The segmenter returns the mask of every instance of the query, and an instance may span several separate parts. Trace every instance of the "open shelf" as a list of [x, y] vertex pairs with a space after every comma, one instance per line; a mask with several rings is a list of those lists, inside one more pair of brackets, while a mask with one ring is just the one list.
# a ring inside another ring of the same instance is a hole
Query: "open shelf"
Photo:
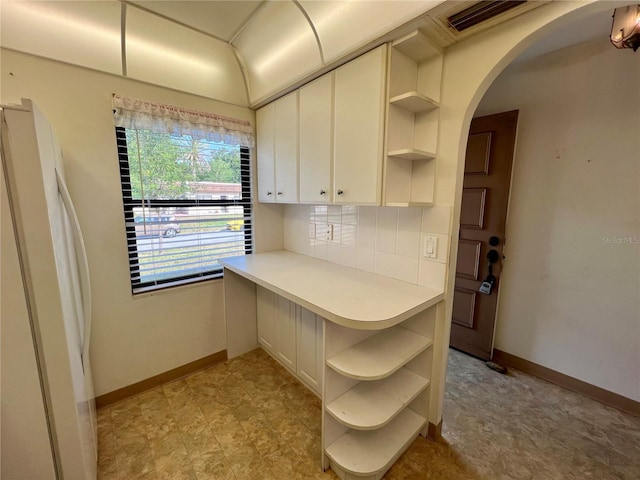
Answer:
[[439, 107], [439, 103], [423, 94], [415, 91], [411, 91], [403, 94], [397, 95], [389, 99], [390, 103], [415, 113], [430, 111]]
[[393, 42], [391, 46], [406, 55], [418, 63], [427, 59], [441, 54], [441, 51], [430, 42], [424, 34], [417, 30], [416, 30]]
[[337, 372], [350, 378], [361, 380], [377, 380], [387, 377], [398, 370], [405, 364], [432, 345], [432, 339], [417, 334], [398, 326], [380, 332], [353, 346], [327, 359], [326, 364]]
[[436, 157], [435, 153], [425, 151], [419, 149], [411, 148], [409, 149], [402, 149], [390, 151], [387, 154], [388, 156], [401, 159], [414, 161], [419, 160], [432, 159]]
[[350, 430], [341, 436], [326, 449], [326, 453], [332, 462], [336, 463], [338, 467], [353, 475], [374, 477], [378, 473], [386, 471], [397, 458], [404, 452], [426, 423], [426, 419], [406, 407], [388, 424], [380, 429], [368, 431]]
[[429, 380], [405, 368], [401, 368], [396, 373], [382, 380], [371, 382], [361, 382], [326, 406], [326, 410], [338, 421], [352, 428], [360, 430], [370, 430], [379, 428], [386, 425], [423, 391], [429, 386]]

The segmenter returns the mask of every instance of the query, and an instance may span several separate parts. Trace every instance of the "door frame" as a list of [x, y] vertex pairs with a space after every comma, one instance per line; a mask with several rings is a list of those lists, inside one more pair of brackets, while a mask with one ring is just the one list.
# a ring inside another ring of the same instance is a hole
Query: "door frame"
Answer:
[[[497, 284], [496, 293], [497, 298], [493, 321], [493, 327], [490, 350], [490, 358], [492, 360], [499, 315], [502, 288], [501, 287], [501, 281], [508, 263], [507, 253], [508, 249], [508, 237], [507, 232], [509, 227], [511, 207], [512, 190], [514, 174], [516, 166], [518, 143], [518, 138], [520, 126], [520, 116], [518, 113], [516, 121], [516, 128], [514, 140], [513, 154], [511, 162], [511, 169], [509, 179], [509, 185], [506, 203], [504, 233], [502, 249], [502, 255], [500, 269], [500, 273]], [[500, 111], [488, 113], [483, 113], [477, 117], [473, 114], [471, 121], [478, 118], [505, 113], [509, 113], [513, 109], [505, 111]], [[453, 307], [455, 284], [455, 268], [454, 273], [451, 302]], [[456, 228], [458, 232], [458, 242], [460, 231], [460, 215], [458, 215]], [[466, 162], [466, 148], [462, 167], [463, 181], [464, 183], [464, 170]], [[460, 207], [462, 202], [462, 189], [460, 195]], [[457, 266], [457, 248], [455, 252]], [[468, 138], [470, 133], [466, 133]]]

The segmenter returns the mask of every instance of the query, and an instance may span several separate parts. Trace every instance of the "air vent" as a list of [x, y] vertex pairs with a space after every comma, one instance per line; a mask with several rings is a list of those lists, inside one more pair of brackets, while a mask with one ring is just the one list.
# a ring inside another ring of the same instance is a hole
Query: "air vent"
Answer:
[[527, 0], [498, 0], [494, 1], [480, 1], [465, 9], [447, 18], [448, 26], [458, 32], [462, 32], [467, 29], [477, 25], [523, 4], [527, 3]]

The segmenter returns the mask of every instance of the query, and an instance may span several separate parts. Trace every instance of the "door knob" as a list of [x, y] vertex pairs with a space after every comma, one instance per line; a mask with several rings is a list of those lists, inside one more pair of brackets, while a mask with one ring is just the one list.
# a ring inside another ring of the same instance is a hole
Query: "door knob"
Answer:
[[321, 190], [320, 191], [320, 195], [325, 195], [326, 193], [327, 192], [323, 189]]
[[341, 196], [342, 194], [343, 196], [344, 191], [340, 189], [338, 190], [337, 191], [337, 195]]
[[499, 253], [495, 249], [491, 249], [487, 254], [488, 264], [488, 275], [482, 283], [478, 291], [486, 295], [491, 295], [492, 290], [496, 282], [497, 278], [493, 274], [493, 269], [492, 265], [498, 261], [500, 257]]
[[280, 196], [284, 194], [283, 193], [282, 191], [278, 191], [277, 194], [278, 195]]

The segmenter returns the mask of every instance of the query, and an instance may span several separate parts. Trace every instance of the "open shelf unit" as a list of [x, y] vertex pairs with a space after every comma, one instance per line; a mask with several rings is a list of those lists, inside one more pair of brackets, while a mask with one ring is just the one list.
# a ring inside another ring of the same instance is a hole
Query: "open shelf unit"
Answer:
[[342, 375], [355, 379], [364, 380], [377, 380], [389, 376], [432, 344], [432, 339], [420, 335], [400, 327], [396, 327], [382, 331], [327, 359], [327, 365]]
[[356, 476], [364, 480], [378, 480], [419, 434], [426, 435], [429, 404], [436, 308], [432, 307], [393, 327], [378, 331], [356, 330], [325, 322], [325, 360], [323, 406], [323, 469], [330, 467], [343, 480]]
[[430, 381], [406, 368], [402, 368], [393, 375], [379, 381], [367, 382], [361, 382], [326, 406], [326, 411], [343, 424], [358, 430], [371, 430], [383, 427], [397, 415], [425, 389], [429, 386]]
[[404, 160], [427, 160], [435, 158], [435, 153], [422, 150], [418, 149], [404, 149], [400, 150], [388, 151], [387, 154], [388, 156]]
[[412, 91], [398, 95], [397, 95], [389, 99], [389, 103], [410, 111], [414, 113], [418, 113], [430, 111], [439, 108], [439, 103], [432, 99], [416, 91]]
[[435, 159], [436, 155], [439, 117], [439, 106], [442, 70], [442, 52], [431, 44], [421, 32], [417, 30], [391, 43], [389, 51], [388, 108], [384, 195], [383, 204], [390, 206], [418, 206], [433, 205], [435, 198]]
[[428, 420], [409, 409], [405, 409], [397, 417], [396, 421], [382, 428], [372, 432], [349, 430], [335, 441], [325, 452], [330, 459], [332, 468], [339, 477], [342, 471], [365, 478], [379, 478], [386, 472], [424, 427]]

